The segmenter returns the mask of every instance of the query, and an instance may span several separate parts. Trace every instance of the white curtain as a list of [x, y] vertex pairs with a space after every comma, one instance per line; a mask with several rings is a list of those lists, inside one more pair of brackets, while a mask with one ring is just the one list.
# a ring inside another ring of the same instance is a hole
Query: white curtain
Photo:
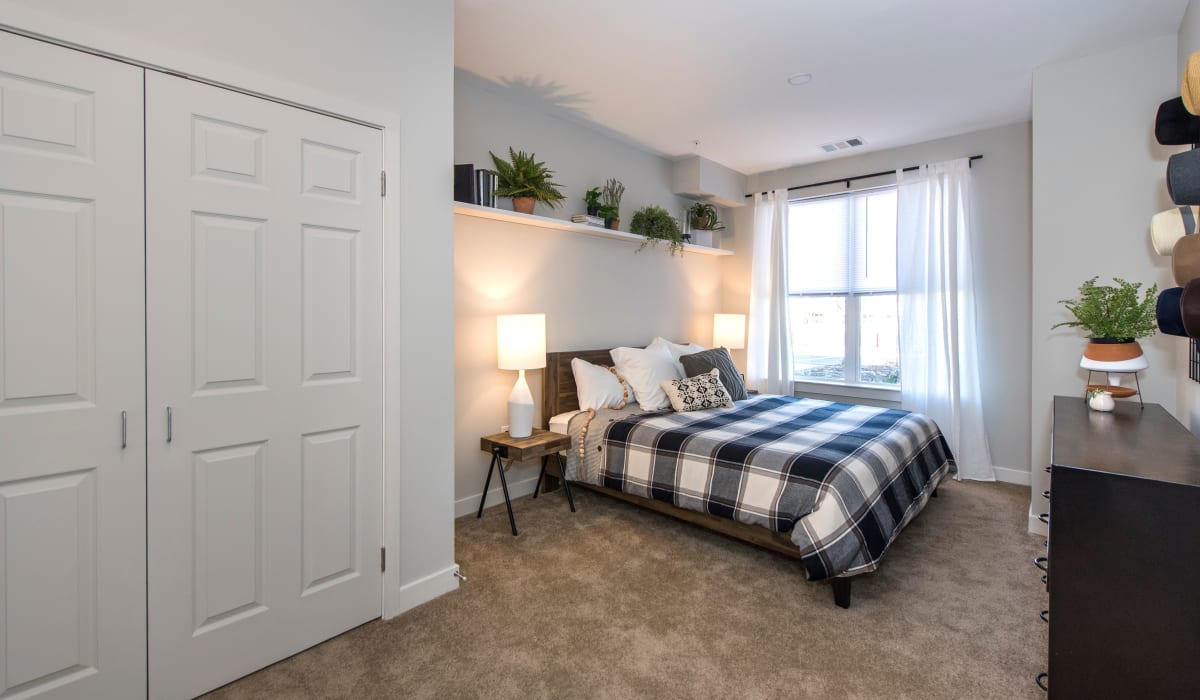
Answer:
[[747, 356], [747, 380], [749, 385], [766, 394], [793, 395], [793, 365], [789, 322], [786, 267], [787, 253], [787, 190], [779, 189], [764, 195], [756, 192], [754, 199], [754, 231]]
[[969, 159], [963, 159], [898, 173], [897, 236], [897, 280], [903, 408], [928, 415], [938, 423], [956, 458], [960, 478], [991, 481], [995, 478], [984, 424], [975, 311], [975, 289], [971, 249], [970, 174]]

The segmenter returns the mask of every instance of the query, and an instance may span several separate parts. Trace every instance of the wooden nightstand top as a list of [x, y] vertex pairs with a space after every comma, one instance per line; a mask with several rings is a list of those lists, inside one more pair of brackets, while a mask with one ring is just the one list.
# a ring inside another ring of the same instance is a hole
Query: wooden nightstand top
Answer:
[[518, 461], [522, 461], [554, 454], [570, 448], [571, 440], [569, 436], [542, 429], [535, 428], [531, 436], [524, 438], [513, 438], [506, 432], [498, 433], [481, 438], [480, 447], [482, 451], [492, 453], [494, 447], [499, 447], [503, 458]]

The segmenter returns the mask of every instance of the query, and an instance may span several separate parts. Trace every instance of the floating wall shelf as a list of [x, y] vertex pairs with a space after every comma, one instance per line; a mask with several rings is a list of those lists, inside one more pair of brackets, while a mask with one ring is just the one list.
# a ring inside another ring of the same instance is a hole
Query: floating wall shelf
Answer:
[[[462, 203], [454, 203], [453, 210], [455, 214], [556, 230], [565, 231], [641, 244], [645, 239], [640, 235], [574, 223], [570, 221], [534, 215], [529, 215], [502, 209]], [[690, 244], [684, 244], [684, 252], [704, 255], [719, 256], [733, 255], [732, 251]]]

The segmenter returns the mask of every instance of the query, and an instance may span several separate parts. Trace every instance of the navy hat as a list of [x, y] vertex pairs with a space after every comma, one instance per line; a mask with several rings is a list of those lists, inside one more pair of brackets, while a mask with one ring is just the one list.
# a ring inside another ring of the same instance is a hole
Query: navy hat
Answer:
[[1174, 203], [1179, 206], [1200, 205], [1200, 149], [1182, 152], [1171, 156], [1168, 163], [1167, 174], [1167, 183], [1169, 195]]
[[1159, 330], [1165, 334], [1177, 336], [1186, 337], [1187, 333], [1183, 323], [1181, 302], [1183, 291], [1183, 286], [1165, 289], [1159, 293], [1156, 305], [1156, 319]]
[[1188, 145], [1200, 143], [1200, 118], [1192, 114], [1186, 109], [1182, 97], [1176, 97], [1161, 104], [1156, 115], [1155, 126], [1155, 137], [1160, 145]]

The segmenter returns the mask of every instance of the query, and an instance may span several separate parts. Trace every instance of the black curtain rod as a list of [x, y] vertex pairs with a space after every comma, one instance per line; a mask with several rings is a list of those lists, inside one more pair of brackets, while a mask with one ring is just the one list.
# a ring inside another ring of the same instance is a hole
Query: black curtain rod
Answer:
[[[834, 179], [826, 181], [798, 186], [794, 186], [787, 188], [789, 192], [802, 189], [824, 186], [844, 182], [849, 189], [851, 181], [874, 178], [894, 174], [896, 170], [889, 170], [874, 173]], [[969, 156], [968, 162], [970, 167], [970, 163], [976, 160], [983, 159], [982, 155]], [[901, 169], [905, 172], [917, 170], [921, 166], [912, 166]], [[744, 195], [747, 199], [754, 196], [754, 193]], [[769, 193], [765, 191], [761, 194], [766, 195]]]

